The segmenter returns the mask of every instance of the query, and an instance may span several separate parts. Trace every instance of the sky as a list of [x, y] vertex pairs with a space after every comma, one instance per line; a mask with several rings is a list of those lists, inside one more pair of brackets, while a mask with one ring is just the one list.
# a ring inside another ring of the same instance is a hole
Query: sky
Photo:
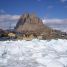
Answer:
[[34, 13], [43, 20], [43, 23], [53, 28], [59, 29], [67, 32], [67, 0], [0, 0], [0, 28], [4, 28], [5, 29], [9, 28], [11, 22], [12, 28], [16, 25], [16, 24], [21, 15], [25, 13]]

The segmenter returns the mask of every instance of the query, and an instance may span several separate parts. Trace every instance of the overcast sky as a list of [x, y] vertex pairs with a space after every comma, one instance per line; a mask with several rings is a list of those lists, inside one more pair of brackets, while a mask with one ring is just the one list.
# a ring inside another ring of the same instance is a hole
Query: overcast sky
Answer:
[[43, 20], [44, 24], [46, 24], [51, 27], [54, 28], [59, 29], [63, 31], [67, 31], [67, 0], [0, 0], [0, 28], [4, 28], [5, 29], [9, 28], [10, 24], [13, 28], [15, 26], [21, 14], [22, 15], [24, 13], [34, 13]]

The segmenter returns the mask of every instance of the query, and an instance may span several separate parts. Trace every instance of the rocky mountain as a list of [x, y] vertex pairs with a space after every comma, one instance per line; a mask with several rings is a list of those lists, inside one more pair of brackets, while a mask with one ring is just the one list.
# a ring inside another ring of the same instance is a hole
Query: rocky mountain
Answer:
[[31, 32], [35, 32], [44, 31], [42, 30], [46, 27], [47, 29], [47, 27], [43, 25], [42, 20], [41, 20], [33, 14], [25, 14], [21, 16], [15, 28], [17, 32], [27, 32], [25, 31], [29, 32], [33, 31]]
[[67, 34], [65, 32], [57, 31], [59, 30], [54, 30], [47, 26], [43, 24], [42, 20], [39, 18], [34, 14], [33, 14], [25, 13], [27, 14], [23, 14], [20, 18], [14, 30], [17, 32], [24, 33], [35, 33], [37, 35], [41, 35], [42, 34], [44, 39], [58, 38], [67, 38]]

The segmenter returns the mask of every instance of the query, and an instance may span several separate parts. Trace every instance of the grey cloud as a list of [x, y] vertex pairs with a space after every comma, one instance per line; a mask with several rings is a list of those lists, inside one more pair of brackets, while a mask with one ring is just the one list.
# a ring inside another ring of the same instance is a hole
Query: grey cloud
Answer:
[[20, 16], [21, 15], [11, 15], [5, 14], [7, 15], [0, 15], [0, 28], [7, 29], [8, 29], [10, 25], [11, 25], [11, 26], [13, 29], [16, 24]]
[[58, 23], [58, 25], [63, 24], [67, 24], [67, 19], [43, 19], [43, 23], [46, 24], [53, 24], [57, 25]]
[[56, 29], [67, 32], [67, 19], [43, 19], [43, 23], [52, 28]]

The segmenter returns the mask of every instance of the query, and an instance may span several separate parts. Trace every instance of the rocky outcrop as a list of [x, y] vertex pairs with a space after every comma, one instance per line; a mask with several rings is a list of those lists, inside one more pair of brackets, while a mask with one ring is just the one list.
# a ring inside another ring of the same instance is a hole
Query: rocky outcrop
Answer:
[[4, 30], [0, 29], [0, 38], [3, 37], [7, 37], [7, 32]]

